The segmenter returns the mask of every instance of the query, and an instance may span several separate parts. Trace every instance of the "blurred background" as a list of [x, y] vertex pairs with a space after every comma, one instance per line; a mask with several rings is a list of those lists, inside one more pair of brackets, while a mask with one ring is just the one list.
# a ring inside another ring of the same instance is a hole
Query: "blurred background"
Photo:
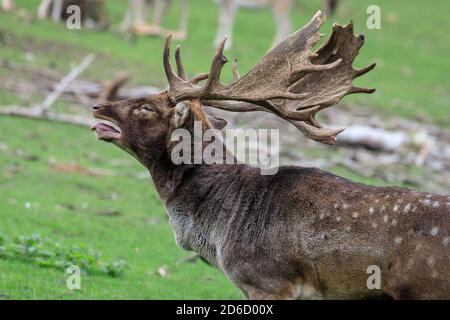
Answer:
[[[89, 131], [90, 106], [96, 102], [143, 95], [163, 89], [167, 86], [162, 64], [163, 39], [145, 25], [123, 28], [123, 20], [129, 6], [129, 0], [110, 0], [105, 2], [105, 19], [86, 19], [80, 30], [68, 30], [65, 20], [55, 23], [51, 18], [37, 19], [39, 0], [14, 0], [14, 7], [0, 11], [0, 299], [97, 299], [182, 299], [240, 299], [241, 295], [220, 272], [175, 246], [173, 235], [162, 206], [145, 169], [129, 156], [110, 145], [98, 142]], [[377, 68], [357, 81], [356, 85], [377, 88], [373, 95], [349, 95], [337, 106], [322, 113], [320, 121], [329, 125], [348, 128], [335, 146], [325, 146], [306, 139], [294, 128], [266, 114], [220, 114], [234, 127], [280, 128], [280, 163], [319, 167], [353, 180], [375, 185], [393, 185], [450, 195], [450, 61], [449, 57], [450, 39], [449, 1], [391, 0], [341, 0], [321, 30], [328, 36], [333, 22], [344, 24], [353, 19], [356, 33], [365, 33], [366, 43], [355, 63], [357, 68], [376, 62]], [[208, 70], [214, 50], [214, 41], [218, 27], [219, 6], [213, 0], [190, 0], [186, 40], [176, 42], [182, 45], [186, 71], [191, 76]], [[269, 9], [243, 9], [238, 11], [233, 31], [233, 45], [226, 56], [237, 58], [241, 75], [249, 70], [269, 49], [276, 33], [277, 26]], [[289, 11], [294, 31], [305, 24], [317, 10], [325, 7], [324, 0], [298, 0]], [[178, 0], [173, 0], [162, 23], [162, 30], [177, 30], [185, 10]], [[70, 264], [80, 265], [83, 269], [81, 290], [68, 290], [65, 269]], [[378, 5], [381, 15], [381, 29], [368, 29], [367, 24], [369, 5]], [[232, 79], [231, 67], [226, 67], [222, 78], [226, 82]]]

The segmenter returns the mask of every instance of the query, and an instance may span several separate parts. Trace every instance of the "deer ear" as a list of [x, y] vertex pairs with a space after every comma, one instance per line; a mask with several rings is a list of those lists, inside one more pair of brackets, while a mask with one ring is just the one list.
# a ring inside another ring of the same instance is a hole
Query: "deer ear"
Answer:
[[189, 117], [190, 113], [190, 109], [186, 104], [181, 102], [182, 103], [179, 103], [175, 106], [174, 111], [172, 118], [172, 124], [175, 128], [179, 128], [183, 127], [186, 123], [186, 122]]
[[211, 116], [208, 115], [208, 119], [213, 128], [216, 129], [221, 130], [226, 127], [227, 123], [228, 124], [226, 120], [217, 117]]

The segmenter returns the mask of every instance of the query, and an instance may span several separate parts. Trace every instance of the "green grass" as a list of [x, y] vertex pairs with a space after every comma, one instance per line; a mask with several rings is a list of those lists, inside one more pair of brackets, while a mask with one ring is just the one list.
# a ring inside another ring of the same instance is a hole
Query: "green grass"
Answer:
[[[0, 116], [0, 234], [14, 237], [38, 233], [66, 247], [85, 243], [107, 261], [125, 260], [128, 266], [121, 277], [114, 278], [99, 274], [82, 276], [82, 291], [69, 291], [64, 284], [68, 275], [60, 270], [42, 267], [20, 259], [0, 259], [0, 299], [171, 299], [182, 298], [205, 299], [240, 299], [241, 295], [220, 272], [199, 261], [192, 263], [182, 262], [189, 254], [176, 247], [172, 232], [160, 201], [149, 179], [135, 178], [146, 171], [137, 162], [115, 147], [97, 142], [88, 130], [67, 125]], [[328, 34], [333, 21], [344, 23], [351, 19], [355, 21], [356, 31], [366, 33], [367, 42], [356, 65], [363, 66], [373, 61], [378, 62], [378, 69], [357, 83], [379, 89], [375, 95], [347, 97], [346, 103], [374, 106], [385, 117], [396, 115], [408, 117], [424, 115], [437, 124], [446, 125], [450, 104], [449, 61], [448, 56], [450, 23], [446, 15], [450, 8], [449, 1], [437, 0], [431, 4], [423, 1], [391, 0], [378, 1], [363, 0], [359, 1], [344, 1], [337, 17], [329, 19], [323, 30]], [[25, 52], [33, 52], [33, 63], [66, 72], [90, 52], [97, 53], [97, 59], [83, 76], [99, 80], [107, 80], [123, 69], [132, 72], [136, 83], [165, 87], [161, 59], [163, 39], [141, 38], [134, 42], [127, 42], [110, 32], [69, 32], [64, 26], [0, 13], [0, 58], [25, 63]], [[183, 43], [185, 64], [190, 74], [206, 71], [209, 67], [216, 24], [217, 7], [210, 0], [193, 0], [191, 6], [189, 39]], [[268, 49], [274, 34], [274, 22], [267, 11], [252, 12], [241, 11], [235, 28], [234, 47], [228, 55], [239, 58], [241, 73], [249, 69]], [[303, 25], [321, 5], [322, 1], [301, 1], [292, 12], [295, 28]], [[382, 30], [366, 30], [365, 23], [367, 5], [376, 3], [382, 8]], [[40, 102], [41, 96], [26, 100], [0, 88], [0, 104]], [[105, 174], [94, 176], [79, 172], [62, 172], [55, 169], [55, 163], [62, 167], [75, 163], [94, 172], [101, 169]], [[111, 19], [116, 26], [120, 21], [125, 1], [109, 1]], [[375, 184], [382, 184], [372, 179], [362, 178], [338, 166], [333, 171], [354, 180]], [[18, 4], [28, 9], [36, 9], [37, 1], [16, 0]], [[165, 23], [174, 29], [178, 13], [175, 9]], [[156, 270], [165, 265], [169, 267], [169, 277], [161, 277]], [[223, 78], [229, 80], [232, 74], [227, 70]], [[0, 79], [8, 75], [0, 68]]]

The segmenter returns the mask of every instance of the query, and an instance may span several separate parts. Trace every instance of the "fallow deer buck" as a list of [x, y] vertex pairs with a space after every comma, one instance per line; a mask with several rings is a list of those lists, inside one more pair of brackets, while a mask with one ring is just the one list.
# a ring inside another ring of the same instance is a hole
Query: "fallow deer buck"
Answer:
[[107, 26], [108, 20], [106, 9], [106, 0], [42, 0], [38, 8], [37, 15], [39, 19], [51, 18], [56, 23], [63, 21], [67, 21], [67, 19], [70, 15], [68, 11], [69, 7], [74, 5], [80, 7], [81, 19], [84, 25], [97, 28], [98, 27], [103, 28]]
[[226, 36], [228, 40], [225, 46], [225, 50], [230, 49], [232, 44], [232, 31], [237, 11], [239, 7], [256, 8], [266, 7], [272, 11], [273, 17], [277, 25], [277, 31], [274, 39], [272, 45], [273, 46], [285, 39], [291, 32], [291, 27], [290, 10], [292, 7], [294, 0], [218, 0], [219, 8], [219, 25], [214, 44], [219, 45]]
[[[256, 8], [261, 8], [265, 7], [271, 10], [277, 26], [277, 31], [272, 44], [272, 47], [286, 38], [291, 32], [291, 25], [290, 12], [294, 4], [295, 0], [216, 0], [219, 5], [219, 28], [217, 32], [215, 41], [216, 45], [220, 44], [224, 37], [229, 37], [225, 47], [226, 50], [231, 48], [231, 43], [232, 31], [234, 24], [236, 14], [239, 7]], [[325, 8], [326, 14], [333, 15], [336, 9], [338, 0], [325, 0]]]
[[[290, 10], [293, 6], [294, 0], [214, 0], [218, 3], [219, 9], [219, 18], [215, 44], [220, 44], [224, 37], [229, 37], [225, 47], [226, 50], [231, 48], [233, 28], [237, 11], [239, 7], [255, 8], [268, 8], [272, 11], [274, 19], [277, 25], [277, 32], [273, 44], [274, 45], [285, 39], [291, 32]], [[122, 31], [132, 31], [138, 34], [145, 35], [166, 35], [168, 32], [161, 27], [161, 23], [173, 0], [129, 0], [129, 7], [126, 13], [121, 27]], [[174, 38], [178, 40], [183, 40], [187, 37], [188, 13], [188, 0], [179, 0], [181, 8], [179, 29], [172, 33]], [[325, 0], [325, 7], [326, 12], [331, 15], [335, 12], [338, 0]], [[146, 21], [149, 13], [149, 9], [153, 9], [153, 22], [149, 25]]]
[[[169, 31], [162, 28], [161, 25], [162, 21], [168, 10], [173, 0], [129, 0], [129, 5], [121, 26], [121, 31], [131, 31], [137, 34], [163, 36], [171, 33], [175, 39], [180, 40], [186, 39], [187, 35], [188, 19], [189, 15], [188, 10], [188, 0], [179, 0], [180, 4], [180, 16], [179, 29], [176, 31]], [[151, 24], [146, 23], [150, 10], [153, 10], [153, 20]]]
[[14, 9], [15, 5], [13, 0], [1, 0], [1, 9], [6, 12], [11, 11]]
[[[132, 155], [148, 169], [173, 227], [177, 244], [187, 250], [195, 251], [219, 269], [250, 299], [345, 298], [450, 299], [450, 197], [391, 187], [375, 187], [353, 182], [314, 168], [294, 167], [281, 167], [275, 175], [260, 175], [259, 169], [243, 164], [174, 164], [171, 159], [171, 151], [177, 142], [171, 141], [171, 133], [179, 127], [193, 132], [194, 120], [202, 120], [206, 127], [224, 128], [224, 120], [208, 118], [202, 110], [202, 105], [238, 112], [265, 111], [280, 117], [296, 127], [309, 138], [325, 144], [333, 144], [341, 130], [323, 128], [314, 118], [320, 110], [336, 105], [346, 94], [371, 93], [375, 90], [352, 86], [353, 80], [373, 69], [374, 64], [362, 69], [353, 69], [352, 64], [364, 42], [364, 36], [354, 36], [352, 23], [345, 26], [334, 25], [329, 40], [315, 54], [311, 50], [320, 38], [319, 29], [325, 20], [319, 11], [307, 25], [289, 37], [264, 56], [246, 75], [240, 77], [234, 67], [235, 80], [228, 86], [220, 82], [221, 69], [228, 60], [223, 54], [225, 41], [219, 47], [214, 57], [208, 74], [201, 74], [188, 81], [183, 67], [179, 47], [176, 51], [177, 75], [173, 72], [170, 61], [170, 36], [166, 42], [163, 58], [165, 70], [170, 87], [162, 93], [141, 98], [97, 105], [93, 107], [94, 117], [112, 122], [116, 127], [103, 123], [94, 125], [98, 139], [113, 143]], [[374, 265], [381, 269], [381, 288], [372, 290], [367, 287], [367, 268]], [[203, 87], [198, 83], [207, 80]]]

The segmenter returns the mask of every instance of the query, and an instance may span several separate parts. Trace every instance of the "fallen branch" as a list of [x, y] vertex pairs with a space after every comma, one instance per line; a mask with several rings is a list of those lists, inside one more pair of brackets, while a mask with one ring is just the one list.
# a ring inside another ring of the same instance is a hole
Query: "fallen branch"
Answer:
[[64, 91], [69, 85], [79, 75], [92, 63], [95, 58], [95, 54], [90, 54], [83, 59], [83, 61], [66, 76], [61, 80], [54, 90], [45, 100], [39, 107], [40, 113], [47, 113], [51, 106], [58, 98]]
[[[64, 87], [57, 100], [63, 100], [71, 103], [78, 102], [85, 106], [89, 106], [102, 100], [114, 101], [145, 96], [152, 94], [159, 93], [162, 89], [148, 86], [124, 87], [129, 78], [124, 72], [115, 79], [109, 82], [103, 84], [95, 82], [83, 80], [74, 80]], [[64, 76], [53, 70], [27, 64], [19, 64], [9, 61], [3, 61], [0, 66], [12, 74], [11, 78], [15, 80], [0, 82], [0, 88], [10, 91], [14, 91], [20, 96], [33, 90], [33, 94], [48, 95], [52, 95], [61, 84], [60, 79]], [[25, 80], [19, 81], [25, 74]]]
[[435, 139], [433, 138], [428, 138], [428, 140], [424, 143], [415, 160], [415, 165], [418, 166], [423, 166], [430, 152], [434, 145], [435, 141]]
[[93, 119], [77, 115], [63, 114], [51, 112], [42, 113], [40, 108], [24, 108], [14, 106], [10, 107], [0, 108], [0, 114], [5, 115], [18, 117], [22, 117], [34, 119], [40, 119], [44, 120], [62, 122], [84, 127], [90, 126], [94, 122]]
[[3, 68], [22, 73], [29, 73], [37, 76], [46, 78], [49, 80], [58, 81], [62, 78], [62, 74], [56, 71], [51, 69], [45, 68], [30, 64], [19, 64], [9, 60], [3, 60], [1, 65]]
[[398, 150], [408, 139], [407, 135], [403, 132], [395, 131], [390, 131], [379, 128], [361, 125], [356, 125], [345, 128], [347, 129], [339, 135], [337, 139], [338, 143], [362, 147], [373, 150], [381, 150], [391, 152]]

